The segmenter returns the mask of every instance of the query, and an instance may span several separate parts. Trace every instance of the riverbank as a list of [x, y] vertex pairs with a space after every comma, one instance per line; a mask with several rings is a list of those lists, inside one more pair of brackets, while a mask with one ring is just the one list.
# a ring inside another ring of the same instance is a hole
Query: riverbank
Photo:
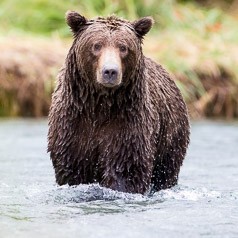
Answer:
[[[215, 58], [205, 57], [206, 51], [202, 50], [202, 46], [195, 44], [185, 36], [181, 36], [175, 41], [169, 42], [167, 34], [159, 37], [153, 36], [145, 40], [144, 45], [145, 54], [165, 66], [173, 76], [183, 95], [189, 108], [191, 118], [220, 117], [229, 119], [238, 117], [238, 78], [236, 74], [229, 69], [226, 61], [223, 65], [220, 61], [224, 57], [228, 57], [224, 54]], [[47, 115], [52, 93], [55, 85], [55, 81], [58, 70], [62, 66], [71, 42], [60, 39], [24, 37], [16, 38], [0, 38], [0, 116], [16, 116], [39, 117]], [[222, 51], [229, 53], [229, 61], [238, 62], [238, 46], [234, 47], [230, 49], [224, 45]], [[187, 46], [181, 49], [180, 45], [183, 41]]]
[[13, 116], [36, 117], [47, 116], [49, 107], [51, 100], [51, 94], [54, 88], [57, 72], [63, 63], [66, 53], [66, 47], [64, 42], [58, 39], [41, 38], [31, 37], [16, 37], [0, 38], [0, 116]]
[[[141, 1], [136, 5], [131, 6], [125, 2], [124, 10], [120, 11], [120, 5], [115, 5], [113, 9], [106, 8], [105, 12], [98, 10], [103, 16], [110, 12], [115, 12], [119, 15], [131, 19], [150, 14], [155, 18], [155, 25], [144, 41], [144, 48], [145, 54], [161, 64], [172, 74], [186, 101], [192, 118], [218, 117], [227, 119], [238, 118], [238, 33], [235, 28], [238, 23], [238, 18], [233, 17], [220, 9], [212, 8], [204, 8], [193, 3], [181, 4], [175, 1], [161, 1], [160, 6], [153, 0], [154, 8], [148, 6], [143, 10]], [[14, 8], [12, 12], [6, 18], [5, 24], [0, 24], [0, 116], [18, 116], [39, 117], [47, 115], [56, 76], [59, 69], [63, 63], [71, 42], [69, 30], [64, 22], [64, 13], [70, 6], [62, 4], [58, 4], [55, 10], [53, 2], [46, 2], [50, 5], [39, 7], [35, 1], [31, 8], [40, 13], [32, 16], [32, 21], [28, 21], [27, 14], [19, 14], [18, 8]], [[84, 5], [82, 12], [89, 15], [97, 15], [96, 4], [91, 6], [90, 11], [86, 11]], [[37, 28], [38, 19], [41, 13], [44, 18], [43, 25], [53, 28]], [[13, 11], [17, 18], [21, 16], [17, 25], [12, 25]], [[54, 14], [58, 14], [53, 20], [50, 14], [41, 9], [51, 9]], [[3, 1], [2, 7], [6, 10], [8, 5], [8, 1]], [[26, 33], [26, 29], [31, 30]]]

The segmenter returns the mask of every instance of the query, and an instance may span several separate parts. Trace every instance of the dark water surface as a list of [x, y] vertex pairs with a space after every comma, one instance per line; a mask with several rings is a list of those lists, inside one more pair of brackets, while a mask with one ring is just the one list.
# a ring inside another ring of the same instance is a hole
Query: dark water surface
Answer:
[[187, 157], [181, 170], [179, 184], [172, 189], [161, 191], [150, 197], [122, 193], [103, 188], [97, 185], [82, 185], [74, 187], [63, 186], [59, 188], [54, 181], [54, 173], [49, 156], [46, 152], [47, 121], [43, 120], [0, 120], [0, 238], [7, 238], [16, 237], [21, 238], [55, 237], [104, 238], [109, 237], [132, 238], [197, 237], [238, 237], [238, 123], [208, 122], [193, 122], [191, 142]]

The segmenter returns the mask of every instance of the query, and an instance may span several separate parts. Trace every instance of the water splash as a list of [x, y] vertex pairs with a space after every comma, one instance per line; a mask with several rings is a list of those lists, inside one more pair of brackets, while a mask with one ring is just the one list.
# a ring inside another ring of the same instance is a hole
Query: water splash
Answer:
[[[172, 200], [176, 200], [197, 201], [203, 199], [211, 198], [218, 199], [226, 196], [217, 191], [210, 190], [204, 187], [198, 188], [192, 188], [184, 186], [176, 186], [170, 189], [162, 190], [153, 194], [145, 195], [137, 194], [133, 194], [116, 191], [103, 187], [98, 184], [91, 184], [89, 185], [85, 185], [71, 186], [65, 185], [60, 187], [55, 185], [50, 187], [47, 189], [42, 186], [37, 185], [28, 187], [25, 193], [25, 198], [31, 200], [38, 200], [38, 202], [59, 204], [78, 203], [106, 202], [115, 201], [119, 203], [122, 202], [129, 204], [135, 204], [146, 203], [150, 204], [156, 202], [164, 202]], [[234, 200], [236, 197], [233, 193], [231, 197]]]
[[220, 198], [222, 194], [216, 191], [208, 190], [208, 189], [204, 187], [200, 188], [191, 188], [183, 186], [175, 186], [174, 188], [170, 189], [163, 190], [158, 192], [154, 194], [154, 197], [160, 198], [164, 200], [182, 200], [193, 201], [197, 201], [201, 199], [208, 198]]

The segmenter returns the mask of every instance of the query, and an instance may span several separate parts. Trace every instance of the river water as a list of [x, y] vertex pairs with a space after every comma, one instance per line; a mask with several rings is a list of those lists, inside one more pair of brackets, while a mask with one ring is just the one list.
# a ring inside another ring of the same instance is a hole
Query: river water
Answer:
[[113, 191], [96, 185], [82, 185], [74, 187], [62, 186], [57, 186], [54, 181], [54, 173], [49, 156], [46, 152], [47, 120], [0, 120], [0, 238], [50, 237], [65, 238], [69, 237], [90, 238], [104, 238], [108, 237], [119, 238], [197, 237], [238, 237], [238, 123], [210, 122], [193, 122], [192, 127], [191, 141], [188, 153], [180, 174], [179, 185], [171, 189], [158, 192], [151, 196], [134, 195]]

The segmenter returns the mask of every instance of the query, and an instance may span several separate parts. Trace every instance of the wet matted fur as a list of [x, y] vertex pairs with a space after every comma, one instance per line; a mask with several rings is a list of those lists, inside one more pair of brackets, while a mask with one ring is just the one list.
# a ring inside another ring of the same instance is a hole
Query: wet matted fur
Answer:
[[[179, 90], [164, 68], [143, 55], [141, 44], [143, 37], [151, 28], [153, 21], [150, 17], [145, 17], [134, 22], [130, 22], [113, 16], [89, 20], [75, 12], [67, 12], [66, 19], [74, 34], [74, 41], [66, 59], [65, 64], [59, 74], [57, 86], [53, 95], [49, 118], [48, 147], [55, 171], [56, 180], [59, 185], [67, 184], [74, 185], [85, 183], [98, 183], [103, 186], [124, 192], [139, 193], [144, 194], [151, 189], [155, 191], [177, 185], [179, 171], [184, 159], [189, 141], [189, 125], [187, 109]], [[118, 76], [114, 82], [105, 83], [104, 65], [105, 51], [110, 60], [115, 61]], [[111, 52], [118, 57], [109, 57]]]

